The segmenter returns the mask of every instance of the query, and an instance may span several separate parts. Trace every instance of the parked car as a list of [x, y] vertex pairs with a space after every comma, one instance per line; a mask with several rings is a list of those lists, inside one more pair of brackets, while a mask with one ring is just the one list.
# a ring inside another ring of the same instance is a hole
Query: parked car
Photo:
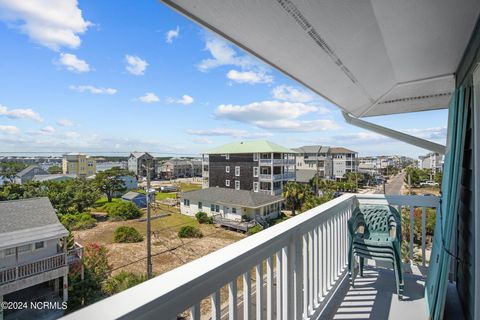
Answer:
[[420, 185], [422, 187], [435, 187], [440, 185], [436, 182], [432, 181], [424, 181], [426, 182], [421, 182]]
[[178, 187], [176, 186], [161, 186], [160, 189], [161, 192], [174, 192], [178, 191]]

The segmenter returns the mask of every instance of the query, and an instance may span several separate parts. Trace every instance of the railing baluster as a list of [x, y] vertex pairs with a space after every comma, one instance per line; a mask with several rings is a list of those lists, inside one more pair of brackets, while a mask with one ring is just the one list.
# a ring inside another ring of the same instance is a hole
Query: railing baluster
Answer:
[[422, 250], [422, 266], [425, 267], [426, 265], [426, 256], [425, 258], [426, 252], [426, 207], [422, 207]]
[[315, 281], [314, 280], [314, 276], [313, 269], [314, 271], [313, 262], [314, 257], [313, 240], [313, 231], [309, 231], [308, 234], [308, 277], [307, 281], [308, 285], [308, 306], [309, 304], [308, 315], [309, 315], [313, 314], [314, 306], [314, 296], [313, 285]]
[[274, 308], [273, 303], [273, 287], [274, 275], [273, 277], [274, 270], [273, 259], [270, 255], [267, 259], [267, 290], [266, 295], [267, 293], [267, 314], [266, 319], [269, 320], [273, 320], [273, 312]]
[[256, 294], [256, 319], [262, 319], [263, 299], [264, 301], [263, 294], [263, 287], [264, 283], [263, 274], [263, 262], [262, 262], [256, 266], [256, 291], [255, 296]]
[[200, 305], [201, 304], [197, 303], [191, 307], [190, 310], [190, 319], [195, 320], [200, 320]]
[[229, 320], [237, 320], [237, 278], [234, 278], [229, 284]]
[[314, 255], [313, 260], [313, 277], [310, 281], [314, 282], [313, 283], [313, 300], [314, 308], [316, 309], [319, 305], [319, 266], [319, 234], [318, 227], [315, 227], [314, 231], [313, 232], [313, 251]]
[[414, 231], [414, 209], [415, 209], [413, 205], [410, 205], [410, 241], [409, 248], [410, 248], [409, 252], [410, 264], [414, 263], [413, 262], [413, 249]]
[[243, 274], [243, 316], [244, 320], [250, 320], [251, 318], [251, 293], [252, 295], [251, 288], [251, 283], [250, 270], [249, 270]]
[[325, 297], [327, 290], [328, 268], [327, 259], [328, 252], [327, 251], [328, 247], [326, 242], [327, 240], [327, 224], [324, 222], [321, 227], [322, 227], [322, 268], [321, 272], [322, 276], [322, 292], [321, 301]]
[[275, 275], [276, 287], [276, 318], [279, 320], [283, 319], [282, 318], [282, 266], [281, 251], [280, 251], [276, 253], [276, 271]]
[[214, 320], [220, 320], [221, 318], [221, 307], [220, 290], [216, 290], [211, 296], [211, 302], [212, 308], [211, 319]]
[[329, 265], [328, 276], [329, 274], [328, 283], [328, 289], [329, 291], [332, 287], [334, 275], [333, 264], [334, 260], [333, 243], [333, 227], [332, 220], [331, 218], [328, 222], [328, 246], [329, 248], [328, 253], [329, 251], [328, 258]]
[[303, 316], [304, 318], [308, 316], [309, 310], [309, 270], [308, 271], [309, 265], [309, 253], [308, 238], [308, 234], [304, 234], [302, 237], [302, 241], [303, 245], [302, 249], [303, 255], [302, 253], [303, 265], [303, 310], [304, 314]]

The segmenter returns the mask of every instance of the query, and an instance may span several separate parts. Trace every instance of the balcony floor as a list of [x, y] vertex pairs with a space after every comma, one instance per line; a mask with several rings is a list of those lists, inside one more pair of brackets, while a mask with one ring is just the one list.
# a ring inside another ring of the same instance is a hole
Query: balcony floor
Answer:
[[403, 300], [398, 300], [398, 295], [396, 294], [395, 277], [392, 270], [379, 266], [374, 266], [372, 260], [364, 270], [364, 277], [357, 277], [355, 288], [352, 288], [349, 283], [349, 277], [347, 276], [334, 295], [323, 314], [321, 319], [428, 319], [427, 313], [426, 302], [424, 298], [424, 289], [426, 274], [421, 267], [405, 265], [403, 270], [404, 274], [405, 287]]

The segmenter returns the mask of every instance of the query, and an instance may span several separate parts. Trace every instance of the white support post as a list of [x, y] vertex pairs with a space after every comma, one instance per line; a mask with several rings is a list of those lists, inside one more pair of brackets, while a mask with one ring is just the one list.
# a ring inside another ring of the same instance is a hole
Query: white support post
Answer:
[[[281, 320], [282, 318], [282, 291], [283, 293], [282, 286], [282, 260], [281, 251], [280, 251], [275, 254], [276, 260], [276, 271], [275, 275], [276, 285], [276, 318], [277, 320]], [[289, 319], [284, 319], [287, 320]]]
[[267, 312], [266, 319], [269, 320], [273, 320], [273, 312], [274, 308], [273, 303], [273, 292], [274, 294], [273, 287], [274, 278], [273, 276], [274, 270], [273, 259], [271, 256], [267, 258], [267, 285], [266, 290], [267, 290], [266, 294], [267, 302]]
[[263, 262], [256, 266], [256, 294], [255, 292], [256, 300], [256, 319], [262, 319], [262, 311], [264, 303], [263, 302], [264, 298], [263, 297], [263, 286], [264, 282], [263, 275]]
[[68, 301], [68, 275], [64, 275], [66, 276], [63, 276], [63, 301], [66, 302]]
[[[3, 308], [0, 307], [0, 320], [3, 320], [4, 319], [3, 314]], [[0, 304], [2, 304], [3, 300], [3, 295], [0, 295]]]
[[190, 310], [190, 319], [193, 320], [200, 320], [200, 316], [201, 314], [200, 309], [200, 305], [201, 304], [197, 303], [191, 307]]
[[244, 320], [251, 320], [251, 297], [252, 293], [251, 290], [251, 285], [250, 270], [249, 270], [243, 274], [243, 316]]
[[221, 318], [221, 308], [220, 291], [218, 290], [211, 295], [212, 312], [211, 319], [214, 320], [220, 320]]
[[59, 286], [60, 288], [59, 281], [60, 283], [60, 278], [55, 278], [54, 281], [54, 292], [56, 297], [59, 297], [60, 292], [59, 291]]
[[229, 320], [237, 320], [237, 280], [236, 278], [234, 279], [229, 284], [229, 305], [228, 303], [229, 309]]

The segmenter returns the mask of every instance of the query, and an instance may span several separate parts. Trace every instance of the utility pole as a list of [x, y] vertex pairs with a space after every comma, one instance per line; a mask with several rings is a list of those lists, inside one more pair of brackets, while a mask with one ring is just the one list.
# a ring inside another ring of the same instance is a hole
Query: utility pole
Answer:
[[147, 279], [151, 279], [152, 277], [152, 271], [151, 250], [151, 219], [150, 198], [150, 160], [147, 159], [146, 165], [147, 167], [147, 188], [146, 192], [147, 212]]

